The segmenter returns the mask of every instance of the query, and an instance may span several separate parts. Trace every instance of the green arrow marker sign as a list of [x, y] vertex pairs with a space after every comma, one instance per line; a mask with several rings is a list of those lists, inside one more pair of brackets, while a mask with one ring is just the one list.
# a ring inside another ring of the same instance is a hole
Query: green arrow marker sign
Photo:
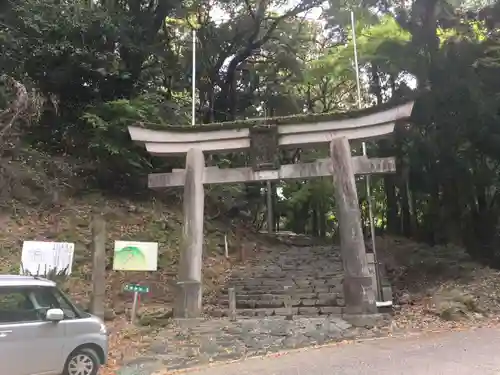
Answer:
[[138, 293], [148, 293], [149, 291], [149, 287], [135, 284], [125, 284], [124, 289], [124, 291]]

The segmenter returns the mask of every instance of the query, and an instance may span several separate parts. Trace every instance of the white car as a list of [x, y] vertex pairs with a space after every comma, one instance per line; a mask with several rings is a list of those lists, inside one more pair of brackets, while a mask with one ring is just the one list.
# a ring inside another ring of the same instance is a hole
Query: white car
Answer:
[[77, 308], [56, 286], [55, 282], [42, 278], [29, 276], [7, 275], [0, 275], [0, 375], [96, 375], [102, 365], [107, 362], [108, 336], [105, 324], [102, 320]]

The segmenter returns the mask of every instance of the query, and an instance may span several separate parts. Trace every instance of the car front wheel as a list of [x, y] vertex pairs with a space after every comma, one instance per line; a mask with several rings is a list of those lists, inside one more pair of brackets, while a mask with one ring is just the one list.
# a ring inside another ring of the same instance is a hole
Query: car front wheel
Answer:
[[66, 362], [63, 375], [97, 375], [99, 370], [100, 363], [97, 355], [93, 349], [87, 348], [76, 349], [73, 353], [71, 353]]

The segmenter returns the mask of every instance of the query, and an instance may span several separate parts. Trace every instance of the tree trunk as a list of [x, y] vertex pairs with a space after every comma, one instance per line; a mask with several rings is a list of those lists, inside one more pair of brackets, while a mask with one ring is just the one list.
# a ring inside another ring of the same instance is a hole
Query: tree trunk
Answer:
[[321, 202], [319, 209], [319, 235], [322, 239], [326, 237], [327, 227], [327, 220], [325, 207], [326, 205], [325, 199], [322, 199]]
[[403, 173], [400, 179], [400, 184], [399, 189], [400, 193], [401, 215], [401, 226], [402, 234], [409, 239], [412, 235], [411, 229], [411, 217], [409, 199], [407, 187], [407, 171], [403, 171]]
[[460, 206], [459, 197], [457, 189], [458, 183], [452, 178], [447, 178], [443, 184], [443, 195], [442, 214], [443, 222], [446, 235], [446, 242], [450, 242], [461, 246], [462, 231], [461, 220], [462, 216]]
[[387, 225], [387, 229], [388, 233], [395, 235], [401, 235], [400, 225], [399, 224], [401, 220], [399, 216], [399, 210], [397, 197], [396, 192], [395, 176], [391, 175], [384, 175], [384, 187], [386, 198], [387, 212], [386, 210]]
[[311, 228], [312, 226], [311, 230], [312, 234], [314, 237], [318, 237], [319, 235], [319, 223], [318, 221], [319, 217], [319, 213], [317, 202], [314, 202], [312, 206], [312, 210], [311, 221], [312, 219]]
[[296, 211], [292, 214], [294, 215], [293, 220], [294, 225], [293, 226], [293, 231], [298, 234], [305, 234], [306, 232], [306, 228], [309, 216], [309, 206], [308, 202], [304, 202], [302, 206]]
[[441, 243], [440, 226], [441, 222], [439, 213], [440, 201], [440, 191], [438, 183], [432, 183], [432, 188], [428, 202], [428, 208], [425, 222], [427, 235], [426, 236], [428, 241], [431, 245], [435, 245]]
[[396, 129], [395, 140], [395, 146], [394, 148], [397, 166], [399, 198], [399, 205], [401, 212], [401, 224], [400, 228], [403, 235], [409, 238], [411, 237], [411, 220], [409, 198], [407, 188], [407, 182], [409, 174], [409, 167], [404, 158], [405, 154], [403, 149], [404, 135], [401, 129]]
[[415, 196], [410, 187], [410, 178], [408, 178], [407, 181], [406, 187], [409, 200], [411, 220], [411, 232], [414, 237], [418, 232], [419, 228], [417, 214], [416, 210], [417, 204], [417, 202]]
[[371, 89], [376, 98], [377, 105], [381, 105], [383, 102], [382, 90], [381, 88], [379, 72], [378, 66], [374, 63], [372, 63], [371, 66]]
[[[389, 234], [400, 235], [401, 233], [401, 219], [399, 216], [399, 208], [396, 190], [397, 180], [397, 176], [389, 174], [383, 175], [384, 183], [384, 190], [386, 198], [386, 208], [387, 230]], [[378, 141], [379, 153], [380, 157], [389, 157], [394, 156], [396, 148], [386, 139]], [[402, 167], [399, 164], [398, 167]]]

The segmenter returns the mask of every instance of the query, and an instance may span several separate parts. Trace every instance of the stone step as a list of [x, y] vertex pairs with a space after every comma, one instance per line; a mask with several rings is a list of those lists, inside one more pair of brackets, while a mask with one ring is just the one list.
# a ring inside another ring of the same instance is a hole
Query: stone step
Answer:
[[[340, 294], [334, 293], [311, 293], [306, 295], [292, 295], [291, 300], [292, 306], [296, 307], [303, 306], [307, 307], [310, 306], [343, 306], [344, 302], [343, 298]], [[285, 295], [278, 296], [267, 294], [263, 295], [256, 295], [248, 296], [250, 295], [238, 296], [236, 298], [236, 308], [271, 308], [284, 307], [287, 299]], [[221, 306], [229, 306], [229, 301], [226, 297], [217, 299], [217, 304]]]
[[342, 264], [340, 260], [336, 260], [334, 261], [322, 259], [315, 260], [304, 261], [294, 262], [289, 262], [285, 263], [275, 259], [275, 265], [273, 268], [265, 267], [257, 265], [246, 266], [239, 271], [244, 270], [258, 272], [291, 272], [301, 270], [305, 271], [308, 270], [312, 272], [323, 271], [338, 270], [342, 268]]
[[[330, 315], [340, 316], [343, 312], [343, 307], [329, 306], [323, 307], [294, 307], [291, 309], [292, 315], [307, 316]], [[236, 312], [237, 316], [250, 317], [259, 316], [257, 317], [274, 316], [287, 316], [290, 310], [286, 308], [257, 308], [255, 309], [238, 309]], [[223, 309], [219, 308], [208, 312], [210, 316], [221, 317], [226, 317], [230, 315], [228, 309]]]
[[[271, 300], [267, 301], [263, 300], [241, 300], [236, 302], [236, 307], [239, 309], [248, 309], [271, 308], [276, 308], [285, 307], [285, 300]], [[332, 301], [322, 300], [292, 300], [292, 307], [315, 307], [336, 306], [343, 307], [344, 303], [343, 299], [336, 300]], [[221, 299], [217, 301], [217, 306], [225, 307], [229, 306], [228, 300]]]
[[[242, 293], [240, 294], [236, 293], [236, 300], [256, 300], [269, 301], [279, 299], [283, 299], [287, 298], [286, 295], [290, 294], [292, 299], [327, 299], [332, 300], [337, 299], [342, 297], [343, 293], [338, 291], [328, 291], [324, 292], [322, 291], [318, 292], [313, 290], [309, 291], [304, 291], [287, 293], [283, 290], [278, 293]], [[227, 299], [227, 297], [223, 295], [223, 299]]]
[[235, 278], [239, 277], [246, 278], [251, 276], [270, 277], [268, 278], [279, 277], [297, 277], [301, 276], [306, 277], [322, 277], [320, 278], [334, 277], [340, 274], [344, 271], [337, 267], [331, 267], [325, 268], [323, 267], [322, 269], [316, 268], [312, 270], [310, 269], [306, 269], [296, 268], [284, 271], [280, 269], [281, 270], [272, 271], [259, 269], [255, 269], [242, 271], [236, 271], [232, 274]]
[[[327, 270], [330, 269], [337, 269], [341, 267], [342, 263], [340, 259], [324, 259], [324, 257], [318, 257], [311, 259], [300, 259], [292, 262], [290, 261], [284, 261], [277, 259], [273, 260], [274, 264], [273, 269], [277, 271], [292, 271], [298, 268], [316, 267]], [[270, 269], [257, 264], [252, 266], [260, 270]]]
[[286, 253], [267, 255], [269, 256], [263, 256], [269, 260], [273, 260], [277, 263], [269, 263], [265, 264], [259, 263], [259, 259], [264, 258], [261, 253], [258, 259], [253, 259], [253, 263], [258, 267], [264, 268], [266, 267], [268, 268], [277, 267], [284, 264], [293, 264], [310, 263], [321, 260], [325, 263], [322, 264], [323, 267], [332, 264], [337, 263], [341, 263], [341, 258], [340, 254], [318, 253], [302, 253], [286, 254]]
[[[280, 295], [290, 293], [285, 291], [284, 287], [274, 286], [263, 286], [261, 285], [253, 287], [247, 286], [231, 286], [235, 289], [236, 295], [250, 295], [265, 294]], [[294, 288], [290, 288], [296, 293], [315, 293], [315, 287], [303, 288]], [[222, 288], [222, 294], [228, 294], [228, 288]]]
[[[284, 253], [278, 254], [274, 254], [267, 259], [278, 261], [279, 263], [296, 264], [301, 262], [305, 262], [309, 263], [315, 261], [321, 260], [326, 261], [339, 262], [341, 258], [340, 254], [335, 254], [316, 252], [308, 253], [304, 252], [302, 253], [298, 253], [288, 254]], [[278, 264], [276, 263], [268, 265], [276, 266]]]
[[280, 284], [270, 285], [256, 285], [252, 286], [246, 285], [232, 285], [228, 283], [229, 287], [222, 290], [222, 294], [227, 294], [228, 288], [234, 288], [237, 294], [281, 294], [285, 293], [285, 286], [289, 287], [290, 292], [297, 293], [316, 293], [320, 292], [324, 293], [333, 292], [338, 292], [342, 290], [342, 284], [338, 283], [333, 283], [331, 284], [307, 285]]
[[296, 286], [303, 285], [307, 287], [309, 286], [336, 285], [342, 284], [343, 280], [343, 277], [321, 278], [308, 278], [304, 277], [298, 278], [273, 278], [275, 279], [267, 278], [262, 278], [257, 277], [250, 279], [241, 279], [243, 278], [228, 279], [226, 282], [227, 287], [242, 286], [271, 286], [275, 285], [284, 286]]
[[275, 271], [280, 272], [284, 271], [291, 272], [302, 269], [303, 270], [309, 269], [309, 271], [314, 272], [323, 271], [336, 270], [342, 267], [342, 262], [339, 260], [327, 260], [320, 258], [316, 260], [303, 261], [293, 262], [285, 262], [277, 260], [273, 260], [275, 261], [273, 268], [260, 265], [253, 265], [250, 267], [246, 266], [239, 269], [240, 271], [249, 270], [247, 271], [264, 272], [266, 271], [271, 272]]
[[236, 306], [238, 315], [251, 316], [286, 315], [285, 301], [290, 298], [294, 315], [340, 314], [344, 305], [343, 292], [343, 268], [339, 248], [332, 245], [317, 245], [309, 244], [308, 247], [298, 246], [278, 247], [261, 252], [259, 256], [248, 260], [246, 264], [233, 268], [232, 274], [225, 284], [225, 288], [212, 300], [227, 314], [228, 304], [227, 288], [234, 288], [236, 293]]
[[[331, 253], [324, 251], [326, 252], [307, 252], [281, 253], [277, 253], [259, 254], [259, 258], [252, 259], [251, 263], [259, 265], [259, 259], [264, 258], [264, 256], [268, 260], [272, 260], [285, 263], [290, 263], [309, 262], [321, 259], [325, 261], [339, 262], [341, 259], [341, 255], [336, 253]], [[268, 263], [264, 266], [261, 262], [260, 265], [262, 267], [266, 266], [269, 267], [276, 267], [277, 263]]]
[[299, 279], [320, 281], [325, 282], [329, 280], [342, 280], [343, 276], [343, 270], [338, 271], [310, 272], [289, 272], [281, 274], [280, 273], [270, 274], [261, 274], [257, 272], [249, 272], [245, 274], [236, 273], [229, 277], [229, 281], [240, 282], [246, 282], [264, 280], [295, 280]]
[[294, 274], [290, 273], [285, 277], [280, 277], [268, 276], [264, 277], [257, 274], [253, 274], [242, 277], [238, 276], [229, 277], [228, 282], [242, 283], [253, 284], [258, 285], [263, 283], [291, 281], [324, 283], [338, 283], [343, 280], [343, 276], [341, 272], [338, 272], [323, 276], [317, 276], [309, 274]]
[[[319, 293], [331, 293], [342, 294], [343, 292], [342, 285], [337, 285], [331, 286], [326, 285], [322, 286], [310, 286], [305, 288], [293, 287], [286, 292], [284, 288], [260, 286], [252, 288], [238, 287], [234, 287], [237, 298], [243, 298], [243, 296], [270, 295], [281, 296], [279, 295], [290, 294], [297, 298], [311, 298], [310, 295], [315, 295]], [[227, 295], [229, 289], [225, 288], [221, 291], [221, 295]]]

